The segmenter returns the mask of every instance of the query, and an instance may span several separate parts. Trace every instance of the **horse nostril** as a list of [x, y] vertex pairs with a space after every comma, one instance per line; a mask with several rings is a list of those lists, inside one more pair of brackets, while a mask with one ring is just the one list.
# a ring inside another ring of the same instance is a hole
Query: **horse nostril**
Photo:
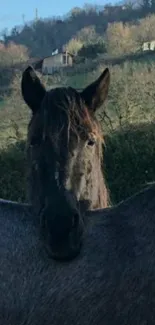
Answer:
[[95, 139], [89, 139], [87, 143], [88, 146], [92, 146], [96, 143]]

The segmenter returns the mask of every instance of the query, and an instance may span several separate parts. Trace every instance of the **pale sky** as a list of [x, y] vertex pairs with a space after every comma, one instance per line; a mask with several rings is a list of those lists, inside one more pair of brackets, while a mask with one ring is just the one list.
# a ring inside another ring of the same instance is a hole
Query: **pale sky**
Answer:
[[[19, 0], [0, 0], [0, 31], [5, 28], [9, 30], [16, 25], [23, 25], [23, 20], [22, 16], [24, 15], [26, 21], [30, 21], [34, 19], [35, 15], [35, 9], [38, 8], [38, 16], [43, 18], [47, 17], [56, 16], [61, 16], [68, 13], [72, 8], [77, 6], [82, 7], [86, 3], [91, 4], [95, 4], [104, 5], [110, 1], [104, 0], [90, 0], [86, 1], [82, 0], [55, 0], [57, 1], [49, 0], [25, 0], [27, 1]], [[110, 3], [114, 4], [115, 0], [111, 0]]]

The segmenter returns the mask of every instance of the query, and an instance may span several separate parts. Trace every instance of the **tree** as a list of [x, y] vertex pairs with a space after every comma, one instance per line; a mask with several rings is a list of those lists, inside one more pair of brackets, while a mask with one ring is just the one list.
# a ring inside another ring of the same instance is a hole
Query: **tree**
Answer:
[[28, 53], [28, 49], [24, 46], [22, 45], [18, 45], [13, 42], [9, 42], [8, 45], [4, 45], [3, 43], [0, 43], [0, 65], [3, 66], [9, 66], [13, 64], [27, 61], [29, 57]]
[[140, 20], [140, 21], [139, 25], [136, 26], [134, 35], [136, 39], [139, 44], [142, 44], [143, 42], [150, 41], [154, 40], [155, 30], [155, 15], [150, 15], [145, 18]]
[[133, 53], [135, 53], [138, 49], [138, 45], [134, 35], [136, 26], [131, 26], [127, 24], [124, 24], [121, 22], [118, 23], [108, 24], [108, 27], [106, 32], [107, 50], [109, 54], [118, 55]]
[[70, 53], [74, 55], [77, 55], [78, 51], [80, 50], [83, 45], [83, 43], [79, 40], [75, 38], [71, 39], [65, 46], [66, 50]]
[[141, 5], [143, 9], [145, 12], [149, 12], [151, 7], [151, 0], [142, 0], [142, 4]]
[[155, 12], [155, 0], [151, 0], [151, 11], [154, 12]]
[[102, 42], [98, 42], [90, 44], [84, 44], [80, 50], [78, 52], [78, 56], [84, 57], [87, 58], [93, 58], [97, 57], [98, 54], [104, 53], [106, 52], [106, 48], [105, 43], [103, 40]]
[[81, 41], [81, 42], [87, 44], [85, 43], [90, 44], [96, 42], [98, 41], [96, 40], [100, 37], [99, 36], [96, 32], [96, 30], [95, 26], [88, 26], [83, 28], [79, 31], [78, 31], [76, 35], [77, 39]]

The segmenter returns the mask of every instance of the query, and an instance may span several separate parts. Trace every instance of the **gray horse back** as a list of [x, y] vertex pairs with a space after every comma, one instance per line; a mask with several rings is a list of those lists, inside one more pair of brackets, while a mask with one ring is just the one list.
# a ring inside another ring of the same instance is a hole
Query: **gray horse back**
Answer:
[[2, 202], [0, 204], [0, 325], [110, 325], [143, 325], [148, 324], [153, 325], [155, 321], [155, 217], [155, 205], [154, 200], [155, 190], [150, 190], [150, 203], [145, 199], [142, 193], [139, 202], [135, 197], [115, 208], [108, 209], [101, 213], [95, 213], [90, 219], [83, 248], [79, 257], [69, 263], [56, 262], [48, 257], [39, 235], [39, 223], [31, 215], [28, 207]]

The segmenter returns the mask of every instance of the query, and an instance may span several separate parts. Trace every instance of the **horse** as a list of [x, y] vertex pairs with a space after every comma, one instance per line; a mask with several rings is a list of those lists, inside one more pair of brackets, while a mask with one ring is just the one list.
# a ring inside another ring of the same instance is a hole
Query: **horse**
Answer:
[[101, 106], [107, 98], [110, 81], [110, 73], [107, 67], [98, 78], [81, 91], [76, 90], [71, 87], [63, 87], [52, 89], [47, 91], [32, 67], [28, 66], [22, 74], [21, 89], [22, 96], [25, 102], [31, 110], [32, 114], [28, 127], [27, 142], [27, 169], [28, 191], [28, 201], [33, 207], [33, 213], [37, 215], [40, 220], [42, 236], [49, 253], [53, 258], [62, 260], [73, 259], [79, 254], [84, 237], [85, 227], [85, 221], [84, 214], [87, 209], [105, 208], [110, 205], [110, 197], [108, 188], [102, 171], [103, 163], [103, 150], [104, 138], [102, 132], [101, 126], [94, 114]]
[[0, 302], [0, 325], [50, 325], [91, 325], [140, 325], [145, 324], [154, 325], [155, 315], [155, 183], [149, 187], [115, 206], [103, 209], [86, 211], [85, 216], [87, 220], [85, 232], [85, 238], [79, 254], [75, 259], [68, 261], [57, 261], [48, 255], [40, 235], [40, 223], [37, 215], [33, 215], [33, 208], [29, 205], [0, 200], [0, 291], [1, 295]]

